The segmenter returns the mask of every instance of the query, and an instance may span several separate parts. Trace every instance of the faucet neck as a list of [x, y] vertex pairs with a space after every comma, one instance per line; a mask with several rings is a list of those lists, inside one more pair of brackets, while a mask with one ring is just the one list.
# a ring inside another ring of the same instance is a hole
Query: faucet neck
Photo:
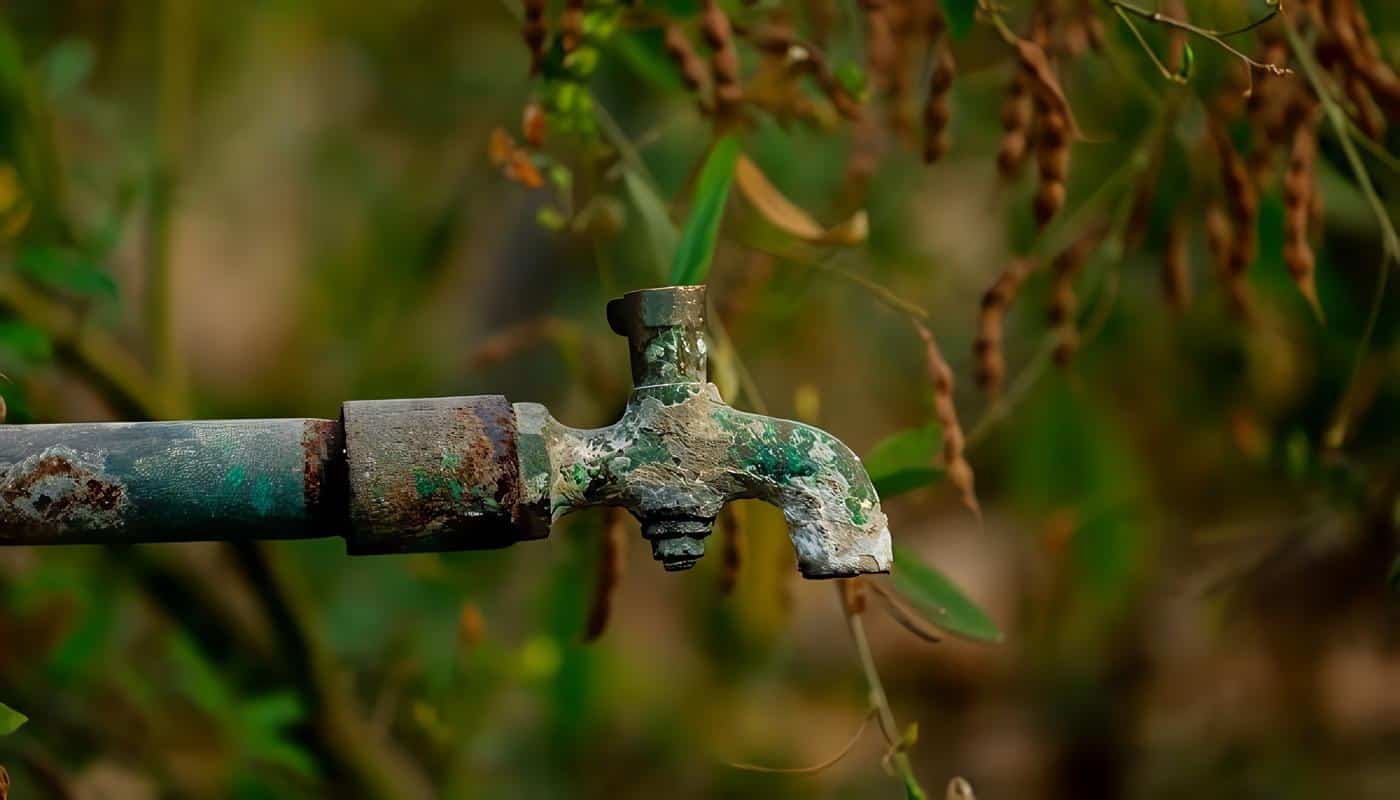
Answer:
[[704, 338], [705, 316], [705, 286], [684, 286], [634, 291], [608, 303], [608, 319], [613, 330], [628, 339], [634, 388], [676, 384], [704, 384], [707, 380], [707, 350]]

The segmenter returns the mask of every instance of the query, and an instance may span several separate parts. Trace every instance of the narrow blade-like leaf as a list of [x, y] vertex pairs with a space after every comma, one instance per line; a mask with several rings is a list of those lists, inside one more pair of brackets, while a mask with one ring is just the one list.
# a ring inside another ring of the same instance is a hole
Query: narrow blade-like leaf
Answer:
[[681, 236], [671, 267], [670, 280], [671, 285], [694, 285], [703, 283], [707, 277], [717, 244], [719, 230], [733, 177], [739, 151], [739, 141], [732, 136], [726, 136], [718, 141], [712, 149], [700, 174], [697, 184], [694, 204]]
[[943, 574], [925, 563], [913, 552], [901, 547], [895, 547], [894, 586], [914, 608], [920, 612], [929, 623], [948, 633], [968, 639], [986, 642], [1001, 642], [1004, 636], [994, 622]]

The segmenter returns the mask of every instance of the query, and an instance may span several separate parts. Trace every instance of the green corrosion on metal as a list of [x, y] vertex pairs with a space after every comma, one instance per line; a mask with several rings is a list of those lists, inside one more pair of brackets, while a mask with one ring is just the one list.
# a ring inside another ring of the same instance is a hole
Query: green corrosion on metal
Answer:
[[589, 505], [623, 506], [638, 518], [657, 558], [669, 569], [687, 569], [703, 552], [703, 542], [725, 502], [759, 498], [783, 509], [803, 573], [810, 577], [835, 577], [888, 570], [891, 562], [890, 538], [874, 487], [857, 457], [840, 441], [822, 430], [796, 422], [746, 413], [727, 406], [706, 376], [704, 287], [674, 287], [632, 293], [609, 304], [608, 318], [615, 332], [628, 337], [634, 388], [623, 417], [612, 426], [593, 430], [572, 429], [555, 421], [541, 405], [516, 403], [523, 505], [552, 520]]
[[31, 544], [107, 543], [228, 538], [282, 538], [327, 535], [328, 510], [322, 505], [322, 486], [329, 450], [328, 420], [246, 420], [230, 421], [15, 426], [7, 430], [0, 444], [0, 542]]
[[[671, 540], [684, 539], [692, 544], [705, 536], [724, 503], [740, 499], [761, 499], [782, 508], [789, 523], [803, 573], [814, 578], [887, 571], [890, 561], [888, 531], [873, 486], [856, 456], [836, 438], [809, 425], [740, 412], [724, 404], [712, 384], [675, 384], [635, 390], [621, 421], [611, 426], [593, 430], [572, 429], [557, 422], [539, 405], [517, 404], [522, 440], [549, 456], [521, 463], [528, 501], [557, 518], [578, 509], [598, 505], [623, 506], [637, 516], [660, 555]], [[666, 565], [690, 566], [693, 545]]]

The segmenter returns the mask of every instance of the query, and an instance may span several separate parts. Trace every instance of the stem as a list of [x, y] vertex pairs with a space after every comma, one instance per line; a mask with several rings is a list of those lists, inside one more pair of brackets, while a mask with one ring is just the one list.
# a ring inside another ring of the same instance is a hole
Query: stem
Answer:
[[848, 610], [837, 585], [838, 599], [846, 619], [868, 687], [870, 701], [887, 741], [894, 747], [890, 760], [897, 772], [911, 792], [916, 789], [923, 793], [906, 752], [900, 746], [901, 736], [876, 666], [860, 615]]
[[160, 34], [161, 58], [156, 152], [146, 230], [148, 253], [143, 312], [146, 338], [155, 377], [164, 391], [177, 392], [179, 366], [173, 340], [171, 303], [173, 228], [175, 198], [187, 136], [189, 109], [194, 65], [195, 15], [196, 4], [190, 0], [164, 0], [161, 10]]

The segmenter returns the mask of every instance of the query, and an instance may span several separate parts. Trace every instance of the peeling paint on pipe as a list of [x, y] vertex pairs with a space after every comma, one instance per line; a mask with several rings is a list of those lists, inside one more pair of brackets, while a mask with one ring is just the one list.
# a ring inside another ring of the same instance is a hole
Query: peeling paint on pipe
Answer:
[[214, 540], [236, 538], [294, 539], [335, 535], [344, 528], [343, 461], [338, 424], [329, 420], [283, 419], [266, 420], [7, 426], [0, 429], [0, 544], [68, 544]]

